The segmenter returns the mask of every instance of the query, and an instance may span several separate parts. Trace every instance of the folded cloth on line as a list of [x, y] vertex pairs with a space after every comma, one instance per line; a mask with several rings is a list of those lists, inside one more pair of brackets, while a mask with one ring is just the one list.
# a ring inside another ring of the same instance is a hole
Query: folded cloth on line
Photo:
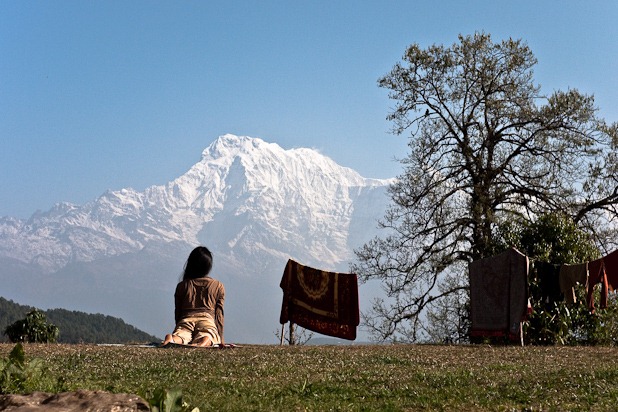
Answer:
[[603, 259], [599, 259], [597, 260], [588, 262], [588, 271], [589, 273], [587, 291], [587, 300], [589, 309], [594, 313], [595, 308], [594, 301], [594, 288], [597, 283], [601, 283], [600, 294], [600, 308], [607, 308], [608, 290], [608, 282]]
[[326, 335], [352, 340], [356, 339], [356, 328], [360, 323], [357, 275], [348, 273], [327, 272], [302, 265], [295, 261], [290, 259], [286, 265], [280, 285], [283, 291], [283, 300], [279, 323], [283, 324], [289, 321], [309, 330]]
[[583, 263], [581, 264], [568, 265], [566, 264], [561, 266], [560, 271], [560, 288], [564, 296], [567, 303], [575, 304], [577, 300], [574, 288], [577, 284], [582, 284], [586, 289], [588, 286], [588, 263]]
[[516, 337], [520, 335], [520, 322], [526, 318], [528, 303], [528, 280], [529, 258], [515, 249], [511, 248], [501, 254], [471, 262], [469, 266], [471, 324], [471, 336], [492, 336], [507, 335], [511, 337]]
[[617, 249], [602, 258], [604, 265], [607, 277], [610, 292], [618, 289], [618, 249]]
[[560, 266], [555, 264], [545, 262], [535, 261], [534, 264], [537, 273], [537, 277], [541, 291], [541, 301], [545, 304], [551, 304], [563, 300], [559, 282], [559, 274]]

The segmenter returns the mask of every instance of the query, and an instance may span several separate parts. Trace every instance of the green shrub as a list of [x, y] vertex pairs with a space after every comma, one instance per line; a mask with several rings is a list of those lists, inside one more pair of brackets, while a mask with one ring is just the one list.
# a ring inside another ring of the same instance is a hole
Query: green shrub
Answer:
[[57, 341], [59, 334], [59, 330], [57, 326], [47, 323], [47, 321], [44, 313], [35, 309], [27, 314], [25, 319], [19, 320], [6, 327], [5, 333], [12, 342], [53, 343]]
[[54, 379], [44, 365], [42, 360], [38, 358], [34, 358], [27, 362], [24, 349], [20, 342], [11, 350], [8, 359], [0, 359], [0, 393], [5, 394], [23, 394], [35, 391], [46, 391], [57, 392], [63, 389], [63, 384], [61, 380]]
[[149, 404], [152, 412], [199, 412], [199, 408], [195, 408], [189, 405], [187, 402], [183, 401], [181, 390], [156, 389], [153, 394], [145, 397]]

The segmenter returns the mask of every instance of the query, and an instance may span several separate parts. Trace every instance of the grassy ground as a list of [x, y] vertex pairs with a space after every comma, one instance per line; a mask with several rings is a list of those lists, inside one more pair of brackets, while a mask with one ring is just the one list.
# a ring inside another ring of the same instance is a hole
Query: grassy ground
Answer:
[[[48, 369], [47, 373], [62, 379], [66, 390], [85, 389], [132, 393], [144, 395], [158, 389], [180, 388], [186, 401], [202, 410], [286, 410], [334, 411], [465, 410], [524, 410], [531, 411], [560, 410], [618, 410], [618, 348], [600, 347], [524, 347], [403, 345], [391, 346], [248, 346], [232, 349], [168, 349], [82, 345], [44, 345], [26, 344], [26, 359], [41, 358]], [[0, 357], [6, 358], [14, 345], [1, 344]]]

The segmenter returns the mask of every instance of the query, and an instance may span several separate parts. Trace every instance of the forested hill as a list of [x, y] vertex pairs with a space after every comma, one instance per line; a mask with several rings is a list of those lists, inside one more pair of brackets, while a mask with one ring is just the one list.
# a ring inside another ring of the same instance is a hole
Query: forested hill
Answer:
[[[62, 309], [52, 309], [43, 311], [48, 322], [58, 326], [60, 333], [58, 343], [148, 343], [161, 340], [128, 324], [121, 319], [100, 314], [90, 314]], [[3, 333], [7, 326], [18, 320], [25, 318], [26, 314], [36, 308], [18, 304], [10, 300], [0, 297], [0, 342], [8, 342], [8, 337]]]

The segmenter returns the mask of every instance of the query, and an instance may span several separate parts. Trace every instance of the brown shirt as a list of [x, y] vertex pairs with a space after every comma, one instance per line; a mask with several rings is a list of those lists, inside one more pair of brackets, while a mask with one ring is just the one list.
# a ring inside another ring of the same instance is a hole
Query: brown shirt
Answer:
[[206, 314], [210, 315], [215, 321], [216, 326], [223, 343], [224, 315], [224, 306], [225, 292], [223, 284], [219, 281], [210, 277], [203, 277], [195, 279], [185, 280], [178, 283], [175, 293], [175, 319], [176, 323], [185, 318], [198, 316]]

